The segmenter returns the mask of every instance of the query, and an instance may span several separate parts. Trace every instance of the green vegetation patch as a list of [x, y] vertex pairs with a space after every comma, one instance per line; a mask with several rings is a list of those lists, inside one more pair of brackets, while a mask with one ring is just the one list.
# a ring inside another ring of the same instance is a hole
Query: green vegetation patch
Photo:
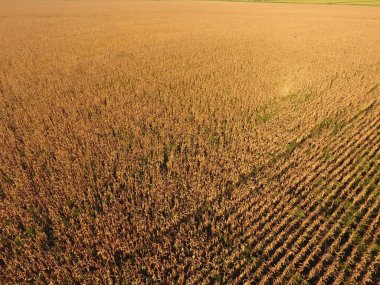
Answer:
[[302, 4], [328, 4], [349, 5], [354, 5], [373, 6], [380, 6], [380, 0], [372, 0], [367, 1], [353, 0], [346, 0], [348, 1], [342, 0], [218, 0], [216, 1], [237, 2], [245, 2], [266, 3], [281, 3]]

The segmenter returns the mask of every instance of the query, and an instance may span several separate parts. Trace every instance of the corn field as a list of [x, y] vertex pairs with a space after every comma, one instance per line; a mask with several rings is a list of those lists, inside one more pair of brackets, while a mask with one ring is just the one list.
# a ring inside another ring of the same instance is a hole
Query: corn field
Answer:
[[241, 3], [189, 1], [126, 1], [0, 0], [0, 284], [380, 284], [380, 10], [375, 7]]

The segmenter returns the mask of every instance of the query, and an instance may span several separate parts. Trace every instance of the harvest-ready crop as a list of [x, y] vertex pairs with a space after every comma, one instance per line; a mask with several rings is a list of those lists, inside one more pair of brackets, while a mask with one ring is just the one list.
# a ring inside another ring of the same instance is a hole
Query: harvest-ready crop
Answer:
[[379, 282], [380, 226], [380, 105], [380, 10], [368, 7], [291, 5], [187, 1], [39, 1], [0, 1], [0, 283], [9, 284], [245, 284], [374, 284]]

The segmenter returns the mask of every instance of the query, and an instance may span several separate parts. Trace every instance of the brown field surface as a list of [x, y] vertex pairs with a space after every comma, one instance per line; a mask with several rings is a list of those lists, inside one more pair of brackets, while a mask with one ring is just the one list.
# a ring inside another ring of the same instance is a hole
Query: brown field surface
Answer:
[[380, 284], [380, 9], [376, 7], [173, 1], [18, 1], [0, 0], [0, 284]]

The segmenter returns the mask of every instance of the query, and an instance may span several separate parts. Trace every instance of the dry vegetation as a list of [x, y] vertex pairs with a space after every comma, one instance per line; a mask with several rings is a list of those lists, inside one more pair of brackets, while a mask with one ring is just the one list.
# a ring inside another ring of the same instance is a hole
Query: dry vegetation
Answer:
[[379, 282], [380, 217], [380, 9], [366, 7], [270, 5], [209, 2], [41, 1], [0, 1], [0, 284], [108, 284], [117, 283], [182, 284], [217, 283], [240, 284], [374, 284]]

